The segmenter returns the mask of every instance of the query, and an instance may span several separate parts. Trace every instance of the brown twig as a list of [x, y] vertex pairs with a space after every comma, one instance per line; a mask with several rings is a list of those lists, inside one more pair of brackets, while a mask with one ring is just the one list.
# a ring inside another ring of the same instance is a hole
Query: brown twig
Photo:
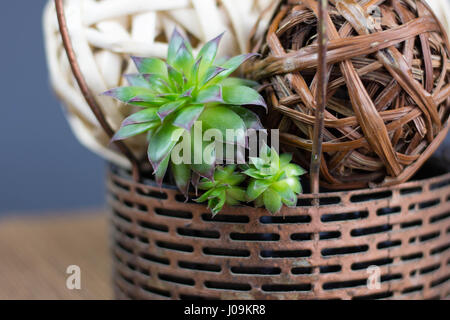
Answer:
[[[318, 32], [319, 52], [318, 75], [319, 76], [318, 89], [316, 92], [316, 101], [315, 120], [313, 138], [313, 146], [311, 155], [310, 176], [311, 192], [316, 195], [319, 193], [319, 183], [320, 167], [322, 159], [322, 148], [324, 124], [324, 115], [328, 82], [327, 79], [327, 68], [326, 57], [328, 40], [327, 37], [327, 28], [326, 17], [328, 2], [328, 0], [319, 0], [319, 17]], [[315, 199], [315, 205], [319, 205], [318, 199]]]
[[[103, 113], [98, 105], [83, 76], [76, 58], [70, 38], [64, 13], [63, 0], [55, 0], [56, 13], [63, 44], [74, 76], [81, 91], [86, 101], [106, 134], [111, 138], [115, 135], [113, 130], [106, 120]], [[133, 177], [135, 181], [139, 181], [140, 178], [139, 165], [137, 160], [129, 148], [121, 141], [115, 141], [115, 143], [121, 152], [131, 161]]]

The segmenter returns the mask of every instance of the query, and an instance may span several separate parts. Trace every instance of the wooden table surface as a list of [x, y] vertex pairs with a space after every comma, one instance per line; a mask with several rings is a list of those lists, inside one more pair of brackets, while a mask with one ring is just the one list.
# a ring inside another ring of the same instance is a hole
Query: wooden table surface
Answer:
[[[108, 218], [106, 212], [96, 211], [61, 215], [54, 214], [45, 216], [39, 215], [16, 218], [10, 215], [5, 218], [0, 218], [0, 299], [113, 299], [111, 280], [111, 264], [109, 252], [108, 233]], [[69, 265], [76, 265], [80, 267], [81, 273], [81, 289], [69, 290], [66, 285], [66, 281], [69, 276], [66, 271]]]

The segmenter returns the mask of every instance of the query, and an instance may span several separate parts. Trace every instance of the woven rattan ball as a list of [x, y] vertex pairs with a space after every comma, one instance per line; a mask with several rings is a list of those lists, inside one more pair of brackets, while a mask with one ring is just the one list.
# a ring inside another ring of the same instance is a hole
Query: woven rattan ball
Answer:
[[[444, 139], [448, 129], [447, 124], [450, 92], [449, 77], [449, 48], [446, 33], [428, 6], [420, 0], [365, 1], [347, 0], [329, 1], [326, 25], [328, 38], [327, 59], [328, 84], [323, 137], [323, 154], [321, 166], [321, 185], [330, 188], [361, 188], [376, 184], [390, 185], [409, 180]], [[265, 36], [253, 39], [254, 49], [262, 54], [262, 58], [246, 67], [250, 76], [266, 84], [266, 96], [271, 105], [267, 126], [273, 129], [280, 129], [281, 144], [291, 150], [306, 168], [309, 164], [315, 118], [315, 101], [319, 79], [317, 71], [318, 59], [317, 26], [318, 0], [284, 0], [278, 9]]]
[[[98, 96], [99, 93], [124, 84], [124, 74], [136, 72], [129, 55], [165, 58], [168, 46], [167, 42], [175, 27], [190, 38], [191, 42], [196, 48], [225, 31], [225, 35], [221, 44], [221, 56], [231, 56], [248, 52], [248, 38], [262, 12], [267, 13], [266, 18], [262, 18], [261, 28], [255, 34], [263, 32], [271, 14], [270, 9], [275, 8], [275, 0], [64, 0], [64, 9], [69, 33], [78, 63], [89, 88], [96, 98], [111, 127], [116, 131], [125, 117], [132, 111], [129, 106], [117, 103], [110, 98]], [[64, 105], [68, 121], [80, 142], [103, 157], [125, 167], [129, 166], [128, 161], [110, 145], [108, 137], [100, 126], [85, 100], [74, 79], [61, 39], [53, 0], [49, 0], [45, 10], [43, 19], [47, 58], [52, 87]], [[127, 142], [138, 158], [145, 155], [146, 145], [144, 139], [132, 139]]]

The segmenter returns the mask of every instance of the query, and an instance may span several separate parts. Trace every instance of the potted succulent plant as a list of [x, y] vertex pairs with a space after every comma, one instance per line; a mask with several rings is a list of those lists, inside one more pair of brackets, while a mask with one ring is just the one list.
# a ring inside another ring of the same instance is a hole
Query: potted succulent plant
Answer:
[[[362, 23], [368, 18], [366, 5], [351, 1], [330, 2], [331, 10], [319, 10], [317, 0], [282, 1], [264, 38], [255, 40], [255, 48], [262, 56], [247, 65], [248, 76], [261, 81], [265, 99], [256, 89], [255, 82], [232, 77], [232, 73], [254, 54], [241, 55], [224, 62], [216, 55], [221, 36], [210, 41], [195, 54], [188, 40], [178, 32], [172, 33], [166, 61], [153, 58], [132, 58], [139, 72], [126, 76], [130, 85], [109, 90], [104, 94], [137, 108], [122, 123], [112, 140], [118, 142], [137, 135], [147, 135], [149, 174], [143, 170], [140, 177], [117, 165], [110, 165], [108, 179], [109, 202], [112, 207], [114, 280], [117, 298], [142, 299], [292, 299], [445, 298], [448, 293], [449, 208], [450, 186], [449, 173], [417, 181], [402, 183], [419, 169], [444, 138], [448, 130], [447, 98], [450, 94], [446, 64], [436, 62], [449, 59], [442, 29], [422, 1], [384, 4], [379, 11], [385, 18], [380, 28]], [[306, 173], [298, 164], [307, 167], [315, 139], [312, 135], [317, 123], [312, 111], [319, 105], [323, 106], [323, 154], [319, 166], [323, 187], [358, 190], [303, 193], [299, 177]], [[281, 150], [291, 151], [292, 155], [265, 146], [255, 155], [248, 155], [249, 142], [243, 131], [263, 128], [257, 113], [262, 107], [269, 110], [263, 126], [281, 131]], [[201, 137], [211, 128], [219, 131], [215, 138], [195, 144], [195, 122], [201, 122]], [[330, 31], [329, 48], [316, 42], [318, 29]], [[227, 147], [233, 151], [233, 164], [219, 162]], [[403, 58], [394, 45], [405, 41]], [[370, 46], [361, 45], [384, 36], [391, 40], [375, 42]], [[421, 35], [428, 32], [434, 36], [430, 42]], [[413, 60], [412, 52], [422, 52], [419, 59]], [[328, 73], [330, 84], [318, 75]], [[327, 93], [319, 104], [318, 92]], [[347, 38], [355, 32], [361, 33], [358, 37]], [[227, 137], [227, 128], [236, 134]], [[68, 49], [68, 36], [62, 37]], [[322, 66], [322, 72], [315, 72], [316, 66]], [[396, 68], [393, 61], [405, 67]], [[389, 15], [394, 9], [398, 16]]]
[[[275, 149], [270, 149], [265, 145], [260, 158], [250, 157], [251, 165], [243, 166], [241, 172], [235, 172], [237, 166], [216, 167], [216, 160], [223, 161], [223, 157], [217, 160], [218, 148], [224, 149], [231, 145], [248, 147], [248, 138], [246, 134], [248, 129], [263, 129], [257, 114], [243, 106], [250, 105], [267, 108], [264, 100], [258, 92], [249, 86], [255, 86], [255, 82], [230, 76], [240, 65], [254, 55], [246, 54], [234, 57], [227, 61], [217, 63], [216, 56], [222, 35], [208, 41], [195, 58], [188, 39], [175, 30], [170, 40], [166, 62], [156, 58], [132, 57], [139, 73], [125, 75], [130, 85], [109, 90], [103, 94], [125, 103], [142, 109], [126, 118], [112, 140], [117, 141], [143, 134], [147, 134], [148, 148], [148, 158], [153, 170], [156, 182], [161, 186], [169, 166], [178, 189], [187, 197], [190, 185], [196, 189], [207, 190], [197, 201], [201, 202], [208, 201], [208, 205], [214, 215], [220, 211], [225, 203], [235, 205], [248, 201], [254, 201], [257, 207], [265, 206], [271, 213], [279, 213], [283, 203], [290, 206], [296, 206], [297, 195], [301, 192], [301, 186], [297, 177], [305, 173], [299, 166], [290, 163], [293, 155], [283, 154], [280, 158]], [[205, 131], [212, 129], [217, 130], [216, 140], [208, 144], [204, 140]], [[251, 178], [246, 191], [241, 187], [247, 176]], [[232, 158], [245, 157], [245, 153], [233, 153]], [[198, 140], [195, 136], [197, 127], [201, 136]], [[226, 161], [235, 161], [225, 154]], [[178, 150], [177, 146], [184, 146], [184, 150]], [[174, 161], [177, 156], [182, 161]]]

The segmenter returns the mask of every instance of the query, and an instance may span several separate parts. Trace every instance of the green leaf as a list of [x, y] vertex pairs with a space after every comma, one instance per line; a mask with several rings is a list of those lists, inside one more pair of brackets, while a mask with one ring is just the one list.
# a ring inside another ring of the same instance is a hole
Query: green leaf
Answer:
[[259, 208], [264, 206], [263, 196], [262, 193], [259, 197], [254, 200], [254, 203], [255, 207]]
[[129, 86], [127, 87], [120, 87], [112, 89], [103, 93], [102, 95], [110, 96], [122, 102], [128, 103], [132, 100], [137, 97], [141, 97], [148, 102], [152, 102], [151, 101], [156, 99], [155, 94], [150, 90], [143, 87]]
[[284, 170], [287, 176], [287, 177], [296, 176], [300, 176], [305, 174], [306, 172], [304, 169], [299, 166], [295, 164], [290, 163], [290, 164], [284, 166], [283, 170]]
[[236, 187], [234, 187], [227, 190], [226, 189], [227, 199], [227, 203], [231, 205], [235, 205], [239, 203], [239, 202], [243, 202], [246, 201], [246, 192], [244, 189]]
[[187, 75], [188, 79], [188, 83], [186, 84], [190, 87], [191, 86], [196, 86], [198, 82], [199, 76], [199, 70], [202, 57], [199, 57], [193, 65], [191, 69], [190, 74]]
[[280, 155], [280, 167], [284, 168], [287, 165], [292, 161], [292, 154], [289, 153], [285, 153]]
[[223, 72], [213, 80], [214, 83], [218, 83], [226, 78], [239, 68], [239, 66], [247, 60], [259, 54], [251, 53], [249, 54], [245, 54], [237, 56], [234, 57], [229, 60], [220, 66], [225, 69], [227, 70]]
[[232, 105], [228, 107], [241, 117], [245, 124], [247, 129], [251, 129], [258, 130], [263, 129], [263, 126], [258, 115], [252, 111], [247, 109], [240, 106], [234, 106]]
[[159, 123], [157, 122], [148, 122], [150, 123], [134, 124], [123, 126], [119, 129], [113, 137], [112, 140], [113, 141], [123, 140], [131, 137], [146, 132], [152, 128], [153, 128], [159, 125]]
[[219, 84], [214, 86], [208, 87], [199, 91], [195, 103], [203, 104], [207, 103], [216, 102], [223, 102], [222, 95], [222, 88]]
[[221, 85], [226, 86], [245, 86], [255, 88], [259, 86], [259, 83], [248, 79], [239, 78], [235, 77], [229, 77], [221, 81]]
[[129, 103], [128, 104], [142, 108], [158, 107], [168, 102], [168, 100], [163, 98], [158, 97], [154, 99], [151, 101], [146, 101], [138, 97], [136, 97], [127, 102]]
[[162, 94], [170, 94], [172, 90], [169, 85], [167, 81], [168, 81], [168, 78], [164, 78], [161, 76], [157, 74], [142, 74], [142, 75], [146, 81], [147, 80], [150, 84], [152, 90], [157, 93]]
[[273, 172], [277, 172], [280, 168], [280, 159], [278, 154], [275, 149], [275, 148], [272, 147], [270, 153], [270, 166]]
[[187, 197], [191, 176], [191, 170], [188, 164], [175, 164], [171, 161], [171, 166], [173, 175], [177, 186], [181, 193], [182, 192]]
[[155, 177], [155, 180], [158, 185], [161, 186], [165, 175], [167, 171], [168, 166], [170, 157], [170, 153], [169, 155], [167, 155], [159, 165], [155, 171], [154, 173]]
[[171, 37], [171, 38], [169, 42], [169, 46], [168, 50], [167, 61], [170, 65], [174, 65], [175, 59], [177, 55], [178, 51], [182, 44], [184, 44], [185, 48], [192, 53], [192, 48], [188, 40], [183, 37], [176, 28], [174, 30]]
[[289, 184], [289, 183], [284, 180], [277, 183], [275, 183], [271, 185], [271, 189], [276, 192], [280, 195], [283, 203], [289, 206], [295, 206], [297, 203], [297, 198], [295, 193], [291, 188]]
[[290, 186], [289, 187], [294, 193], [298, 194], [302, 193], [302, 186], [301, 186], [299, 178], [295, 177], [289, 177], [281, 181], [285, 183]]
[[264, 192], [263, 197], [264, 205], [267, 210], [273, 214], [277, 213], [281, 210], [282, 204], [281, 196], [276, 192], [270, 189], [268, 189]]
[[140, 74], [155, 74], [159, 75], [165, 79], [167, 79], [168, 75], [166, 66], [165, 62], [159, 59], [153, 58], [144, 58], [132, 56], [133, 57], [131, 57], [137, 68]]
[[246, 177], [242, 173], [236, 172], [235, 173], [236, 165], [227, 165], [226, 167], [218, 166], [215, 171], [214, 177], [215, 181], [219, 182], [228, 186], [234, 186], [238, 185], [244, 181]]
[[182, 43], [178, 50], [172, 65], [177, 69], [182, 71], [185, 75], [188, 75], [195, 61], [191, 51], [189, 51], [185, 44], [186, 43]]
[[227, 70], [221, 67], [211, 66], [206, 70], [205, 74], [201, 77], [200, 86], [205, 86], [206, 84], [210, 85], [214, 85], [216, 83], [208, 83], [217, 77], [219, 75], [225, 71]]
[[249, 201], [253, 201], [269, 188], [269, 187], [271, 183], [267, 181], [261, 180], [252, 179], [249, 184], [247, 190], [247, 196]]
[[127, 126], [132, 124], [136, 124], [150, 122], [157, 120], [159, 121], [159, 118], [157, 114], [158, 108], [156, 107], [151, 107], [140, 111], [133, 114], [128, 117], [123, 121], [122, 126]]
[[214, 62], [217, 52], [219, 44], [224, 34], [224, 32], [217, 37], [211, 40], [204, 45], [200, 51], [198, 55], [202, 60], [201, 59], [200, 70], [200, 74], [203, 74]]
[[144, 78], [142, 74], [126, 74], [125, 77], [130, 86], [143, 87], [152, 90], [151, 84]]
[[[217, 166], [215, 170], [214, 176], [214, 180], [222, 182], [222, 181], [226, 180], [226, 179], [234, 170], [231, 172], [230, 172], [228, 167], [219, 166]], [[231, 164], [229, 167], [232, 167]]]
[[192, 96], [192, 94], [195, 88], [193, 87], [190, 88], [180, 95], [179, 97], [184, 98], [191, 98]]
[[264, 176], [260, 174], [259, 170], [252, 168], [246, 170], [242, 172], [250, 177], [257, 179], [263, 179], [264, 177]]
[[[199, 121], [202, 121], [203, 130], [214, 129], [219, 130], [222, 135], [222, 142], [230, 143], [234, 144], [235, 143], [241, 146], [245, 146], [246, 141], [245, 136], [246, 129], [245, 124], [241, 118], [234, 112], [230, 109], [225, 106], [212, 106], [205, 109], [199, 118]], [[230, 130], [234, 130], [235, 134], [231, 137], [227, 137], [226, 133], [227, 129]]]
[[199, 184], [198, 183], [198, 188], [201, 190], [209, 190], [215, 187], [215, 183], [210, 180], [203, 178]]
[[159, 167], [160, 163], [168, 156], [183, 134], [184, 130], [170, 124], [166, 124], [159, 127], [153, 134], [149, 143], [148, 150], [148, 157], [150, 162], [155, 170]]
[[161, 120], [164, 120], [167, 116], [171, 114], [176, 110], [183, 106], [186, 102], [186, 100], [182, 99], [184, 100], [179, 100], [172, 102], [167, 103], [160, 107], [157, 113]]
[[210, 199], [211, 194], [213, 193], [214, 189], [211, 189], [202, 194], [199, 198], [195, 199], [196, 202], [201, 203], [207, 201], [209, 199]]
[[246, 178], [245, 175], [235, 172], [227, 177], [224, 181], [227, 185], [234, 186], [240, 185]]
[[266, 159], [270, 159], [270, 154], [271, 150], [265, 142], [261, 148], [260, 153], [260, 157]]
[[267, 109], [267, 106], [263, 97], [255, 90], [251, 88], [244, 86], [232, 86], [230, 87], [223, 87], [223, 99], [227, 104], [238, 105], [256, 105], [261, 106]]
[[194, 123], [199, 117], [203, 111], [205, 106], [201, 105], [191, 105], [186, 107], [185, 107], [177, 113], [174, 119], [173, 124], [173, 125], [188, 130], [186, 131], [190, 131]]
[[169, 64], [167, 67], [169, 75], [169, 80], [172, 85], [173, 89], [176, 91], [182, 90], [184, 85], [183, 74], [171, 66]]
[[263, 158], [251, 157], [249, 159], [251, 164], [255, 166], [256, 168], [256, 169], [260, 170], [266, 163]]
[[210, 200], [209, 204], [213, 217], [219, 213], [222, 209], [226, 201], [226, 195], [225, 191], [223, 191], [215, 198]]
[[[194, 144], [195, 139], [191, 139], [191, 166], [192, 170], [199, 174], [202, 177], [212, 180], [214, 175], [216, 158], [215, 152], [215, 148], [209, 148], [213, 142], [202, 141], [200, 146], [201, 154], [196, 156], [201, 159], [200, 163], [196, 163], [196, 157], [195, 152], [196, 150]], [[192, 129], [191, 131], [191, 137], [192, 135]]]

